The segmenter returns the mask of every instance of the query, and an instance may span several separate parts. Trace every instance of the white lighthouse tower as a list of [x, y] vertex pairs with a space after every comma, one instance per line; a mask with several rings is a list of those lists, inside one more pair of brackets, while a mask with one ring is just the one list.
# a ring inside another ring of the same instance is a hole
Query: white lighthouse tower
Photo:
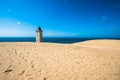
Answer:
[[36, 32], [36, 42], [42, 42], [42, 31], [40, 25]]

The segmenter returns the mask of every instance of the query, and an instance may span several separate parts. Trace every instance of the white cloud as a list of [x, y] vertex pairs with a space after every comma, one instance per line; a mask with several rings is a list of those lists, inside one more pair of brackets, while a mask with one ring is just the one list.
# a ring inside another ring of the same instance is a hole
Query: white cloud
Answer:
[[22, 22], [17, 22], [18, 25], [22, 24], [20, 23]]
[[6, 11], [10, 12], [12, 10], [9, 9]]

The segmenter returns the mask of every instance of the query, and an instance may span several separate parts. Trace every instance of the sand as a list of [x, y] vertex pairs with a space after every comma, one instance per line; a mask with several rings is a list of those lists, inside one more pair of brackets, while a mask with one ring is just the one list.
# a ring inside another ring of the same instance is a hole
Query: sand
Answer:
[[78, 43], [70, 44], [66, 44], [46, 43], [34, 43], [30, 42], [22, 43], [23, 42], [15, 43], [0, 43], [0, 80], [120, 80], [120, 40], [90, 40], [92, 41], [87, 41]]

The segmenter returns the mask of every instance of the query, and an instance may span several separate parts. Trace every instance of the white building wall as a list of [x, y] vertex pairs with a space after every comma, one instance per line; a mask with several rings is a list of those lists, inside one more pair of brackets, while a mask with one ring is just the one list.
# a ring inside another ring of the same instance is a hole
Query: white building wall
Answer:
[[42, 32], [41, 31], [37, 31], [36, 34], [36, 42], [42, 42]]

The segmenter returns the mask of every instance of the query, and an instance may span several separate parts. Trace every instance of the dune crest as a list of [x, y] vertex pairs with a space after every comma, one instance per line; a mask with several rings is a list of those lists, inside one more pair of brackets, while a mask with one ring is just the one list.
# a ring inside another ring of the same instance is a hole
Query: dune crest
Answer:
[[87, 41], [78, 43], [70, 44], [66, 44], [46, 43], [30, 43], [32, 42], [24, 43], [0, 43], [0, 80], [120, 80], [120, 40], [90, 40], [92, 41]]

